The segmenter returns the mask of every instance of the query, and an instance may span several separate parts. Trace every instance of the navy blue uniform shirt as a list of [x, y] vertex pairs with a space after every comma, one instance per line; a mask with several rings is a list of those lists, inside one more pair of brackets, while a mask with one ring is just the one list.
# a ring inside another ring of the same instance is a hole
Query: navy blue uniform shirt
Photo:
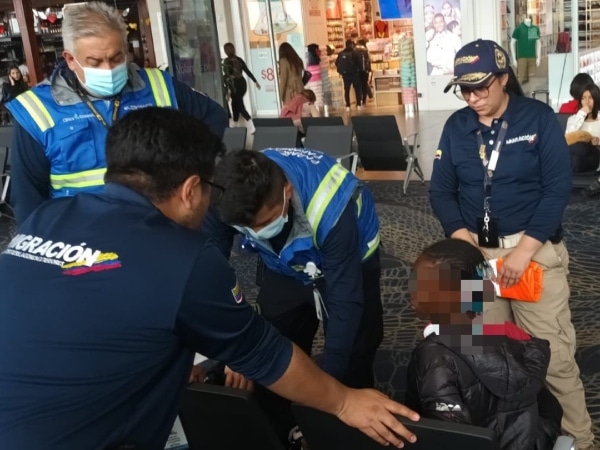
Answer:
[[233, 270], [217, 248], [200, 232], [186, 229], [172, 222], [140, 195], [119, 185], [107, 184], [104, 194], [85, 194], [48, 201], [31, 214], [0, 259], [0, 447], [4, 449], [101, 449], [120, 444], [132, 444], [141, 449], [163, 449], [176, 415], [180, 396], [187, 382], [195, 351], [229, 364], [233, 369], [264, 385], [270, 385], [282, 376], [291, 361], [292, 344], [285, 339], [244, 301]]
[[560, 226], [564, 210], [568, 202], [572, 185], [569, 153], [564, 135], [552, 109], [542, 102], [524, 97], [511, 95], [507, 108], [502, 117], [494, 120], [491, 127], [487, 127], [479, 122], [477, 113], [467, 106], [456, 112], [446, 122], [434, 162], [430, 188], [430, 198], [433, 209], [448, 236], [460, 228], [466, 228], [473, 232], [477, 232], [477, 217], [483, 217], [484, 190], [483, 185], [484, 171], [479, 154], [476, 132], [481, 128], [483, 140], [486, 145], [488, 160], [503, 119], [508, 123], [507, 133], [492, 180], [491, 195], [491, 216], [498, 219], [499, 236], [506, 236], [523, 231], [529, 236], [543, 243], [556, 233]]
[[[50, 163], [41, 145], [15, 121], [12, 148], [27, 150], [25, 151], [11, 151], [11, 187], [10, 202], [13, 209], [17, 223], [22, 223], [32, 211], [45, 201], [50, 198], [50, 185], [49, 181]], [[200, 120], [209, 127], [212, 132], [222, 138], [228, 123], [227, 113], [221, 106], [209, 97], [193, 90], [183, 83], [173, 78], [174, 89], [179, 110], [188, 114]]]
[[[322, 256], [322, 270], [325, 281], [325, 289], [320, 289], [330, 318], [326, 322], [326, 336], [323, 353], [320, 363], [322, 369], [338, 379], [343, 381], [347, 374], [348, 365], [362, 316], [364, 303], [362, 263], [359, 248], [359, 236], [354, 203], [352, 202], [346, 207], [335, 226], [329, 233], [320, 249]], [[229, 258], [236, 230], [220, 221], [215, 211], [209, 211], [201, 229], [211, 236], [223, 254]], [[281, 292], [282, 303], [289, 297], [286, 292]], [[311, 303], [313, 299], [311, 294], [307, 299]], [[298, 305], [288, 305], [290, 309]]]

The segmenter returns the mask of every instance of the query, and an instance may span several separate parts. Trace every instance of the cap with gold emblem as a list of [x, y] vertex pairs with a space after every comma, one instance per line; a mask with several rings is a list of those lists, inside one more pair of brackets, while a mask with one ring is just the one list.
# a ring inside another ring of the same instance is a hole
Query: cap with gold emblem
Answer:
[[510, 72], [509, 57], [506, 51], [494, 41], [478, 39], [465, 45], [456, 53], [454, 63], [454, 77], [445, 88], [443, 92], [447, 92], [453, 85], [458, 85], [476, 88], [485, 84], [487, 80], [495, 74], [506, 73]]

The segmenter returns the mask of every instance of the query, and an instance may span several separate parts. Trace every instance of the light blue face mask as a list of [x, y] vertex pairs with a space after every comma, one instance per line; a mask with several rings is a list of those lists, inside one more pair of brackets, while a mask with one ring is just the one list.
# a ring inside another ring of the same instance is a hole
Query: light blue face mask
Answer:
[[258, 231], [254, 231], [251, 227], [245, 227], [235, 226], [233, 227], [243, 234], [250, 237], [255, 240], [267, 240], [272, 238], [280, 234], [288, 220], [288, 216], [283, 217], [284, 212], [286, 203], [285, 194], [285, 188], [284, 190], [284, 201], [282, 211], [278, 218], [264, 227]]
[[127, 63], [125, 62], [111, 69], [104, 69], [84, 67], [75, 59], [77, 63], [83, 70], [85, 78], [85, 84], [80, 80], [85, 89], [95, 96], [102, 97], [113, 97], [121, 92], [128, 80], [128, 74]]

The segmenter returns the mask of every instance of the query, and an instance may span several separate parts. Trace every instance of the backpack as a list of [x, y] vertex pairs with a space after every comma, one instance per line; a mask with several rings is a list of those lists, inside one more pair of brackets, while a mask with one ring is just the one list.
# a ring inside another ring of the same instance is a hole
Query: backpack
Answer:
[[356, 71], [356, 68], [354, 60], [354, 53], [352, 52], [343, 51], [339, 53], [336, 63], [338, 73], [343, 74], [350, 74]]

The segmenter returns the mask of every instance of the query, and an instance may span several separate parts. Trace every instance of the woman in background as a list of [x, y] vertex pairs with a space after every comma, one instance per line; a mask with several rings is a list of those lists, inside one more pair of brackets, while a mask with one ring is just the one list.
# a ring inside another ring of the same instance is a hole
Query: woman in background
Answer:
[[305, 86], [305, 89], [313, 91], [316, 99], [314, 102], [316, 108], [320, 110], [324, 106], [323, 91], [323, 83], [321, 69], [321, 52], [317, 43], [313, 43], [307, 46], [307, 65], [306, 70], [311, 73], [311, 77], [309, 81]]
[[227, 56], [223, 62], [223, 71], [225, 86], [231, 98], [232, 118], [235, 126], [237, 126], [240, 114], [247, 123], [248, 131], [253, 134], [255, 129], [250, 116], [245, 107], [243, 99], [247, 91], [247, 83], [243, 75], [245, 73], [254, 82], [256, 87], [260, 90], [260, 85], [243, 60], [235, 54], [235, 46], [231, 43], [224, 44], [224, 50]]
[[579, 111], [580, 105], [579, 105], [581, 96], [584, 88], [588, 85], [595, 84], [591, 76], [586, 73], [578, 73], [573, 79], [570, 85], [570, 90], [569, 90], [572, 100], [565, 103], [560, 106], [559, 113], [568, 114], [575, 114]]
[[[579, 111], [568, 118], [565, 134], [573, 136], [571, 133], [578, 131], [583, 131], [589, 133], [585, 142], [580, 139], [576, 139], [569, 146], [571, 161], [572, 172], [576, 173], [596, 171], [600, 163], [600, 152], [598, 147], [600, 144], [600, 89], [596, 84], [591, 84], [584, 87], [582, 92], [578, 100]], [[589, 136], [591, 134], [591, 141], [588, 142]], [[568, 138], [568, 142], [574, 138]]]
[[15, 98], [22, 93], [28, 90], [28, 86], [23, 79], [21, 72], [17, 66], [11, 66], [7, 72], [7, 77], [8, 81], [2, 84], [2, 102], [7, 103]]
[[279, 48], [279, 92], [281, 99], [283, 105], [304, 90], [304, 85], [302, 81], [302, 77], [304, 69], [304, 64], [302, 60], [290, 44], [284, 41]]
[[318, 117], [320, 116], [319, 112], [315, 106], [316, 97], [314, 91], [306, 89], [296, 95], [283, 106], [280, 116], [282, 118], [291, 117], [295, 126], [298, 127], [301, 132], [305, 132], [302, 128], [301, 119], [303, 117]]

